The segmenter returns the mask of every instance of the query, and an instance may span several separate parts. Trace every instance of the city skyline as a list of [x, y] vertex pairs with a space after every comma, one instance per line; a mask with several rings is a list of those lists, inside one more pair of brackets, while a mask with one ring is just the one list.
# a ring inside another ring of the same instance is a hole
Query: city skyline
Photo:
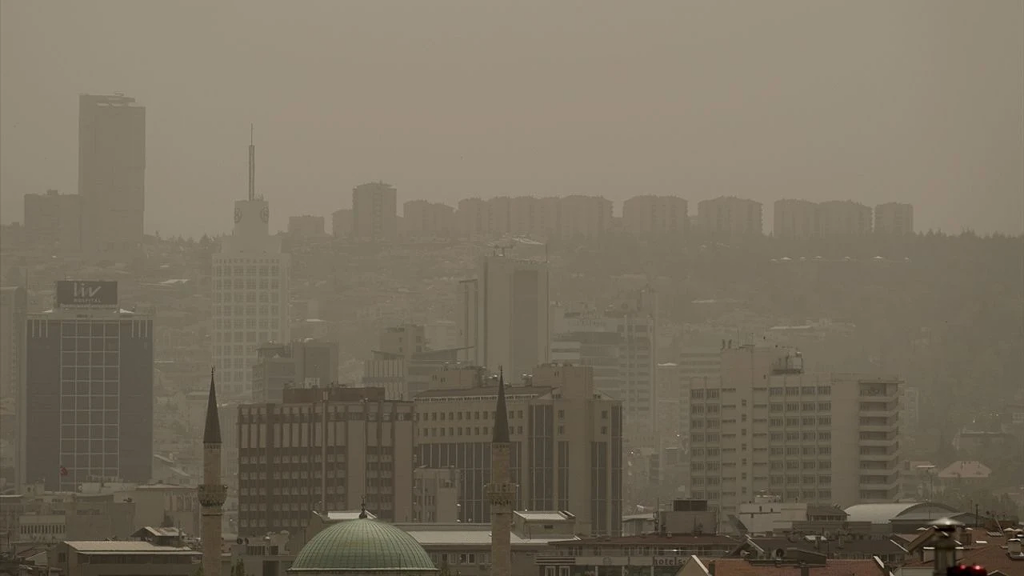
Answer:
[[[548, 6], [531, 46], [494, 27], [494, 14], [484, 7], [453, 20], [452, 4], [441, 4], [401, 23], [387, 7], [319, 5], [306, 14], [282, 14], [274, 5], [246, 5], [246, 27], [235, 24], [242, 5], [229, 3], [209, 13], [185, 51], [195, 56], [193, 67], [171, 66], [171, 38], [134, 24], [149, 9], [111, 3], [73, 13], [66, 21], [96, 24], [66, 28], [61, 17], [74, 5], [4, 4], [0, 180], [4, 222], [17, 220], [24, 193], [76, 189], [74, 138], [77, 93], [124, 91], [147, 106], [146, 232], [197, 237], [225, 230], [214, 210], [196, 210], [200, 202], [218, 205], [245, 196], [245, 159], [239, 145], [252, 121], [258, 126], [264, 158], [260, 187], [269, 198], [286, 198], [294, 213], [331, 214], [357, 183], [384, 179], [403, 191], [403, 198], [447, 202], [468, 196], [596, 194], [618, 202], [638, 193], [674, 193], [692, 202], [729, 193], [768, 203], [787, 196], [816, 201], [854, 199], [873, 205], [893, 200], [916, 205], [918, 229], [1020, 233], [1024, 208], [1021, 130], [1021, 37], [1010, 23], [1021, 21], [1020, 3], [908, 3], [888, 7], [886, 20], [859, 6], [811, 12], [805, 2], [768, 7], [652, 4], [629, 19], [615, 6], [597, 6], [581, 20], [574, 10]], [[294, 35], [295, 26], [334, 22], [344, 31], [357, 22], [388, 24], [403, 41], [366, 51], [362, 23], [347, 33]], [[179, 3], [154, 9], [167, 23], [195, 23], [194, 8]], [[76, 50], [28, 50], [39, 36], [56, 45], [77, 41]], [[136, 46], [140, 59], [99, 58], [126, 44]], [[588, 24], [604, 22], [615, 39], [603, 46]], [[532, 10], [518, 8], [497, 20], [534, 21]], [[287, 52], [257, 40], [263, 32], [292, 44]], [[756, 57], [735, 38], [745, 35], [760, 46]], [[429, 77], [433, 88], [423, 93], [406, 88]], [[289, 215], [279, 209], [271, 228], [283, 229]], [[348, 81], [328, 79], [320, 70], [337, 68]], [[261, 79], [279, 73], [285, 81], [268, 87]], [[619, 80], [612, 86], [602, 73], [609, 65]], [[811, 108], [795, 104], [802, 98], [820, 102]], [[105, 31], [87, 42], [83, 30]], [[281, 30], [273, 36], [264, 27], [271, 22]], [[659, 70], [680, 69], [677, 80]], [[565, 82], [565, 65], [578, 82]], [[615, 63], [648, 62], [632, 69]], [[304, 66], [296, 58], [316, 53]]]

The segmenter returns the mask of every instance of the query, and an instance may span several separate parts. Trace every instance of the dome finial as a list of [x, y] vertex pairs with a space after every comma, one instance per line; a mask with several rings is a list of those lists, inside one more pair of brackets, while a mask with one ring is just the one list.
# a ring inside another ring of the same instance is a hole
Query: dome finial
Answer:
[[360, 519], [367, 519], [368, 515], [366, 509], [365, 499], [365, 495], [361, 497], [361, 511], [358, 517]]

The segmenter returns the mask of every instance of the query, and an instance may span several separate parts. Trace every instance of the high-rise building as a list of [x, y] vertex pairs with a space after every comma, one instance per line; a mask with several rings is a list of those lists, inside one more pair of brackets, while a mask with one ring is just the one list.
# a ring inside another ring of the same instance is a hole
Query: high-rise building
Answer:
[[255, 147], [250, 143], [250, 178], [248, 199], [235, 201], [233, 234], [222, 239], [220, 252], [213, 255], [212, 278], [213, 300], [213, 360], [219, 371], [222, 390], [226, 398], [235, 400], [251, 398], [251, 370], [256, 361], [258, 346], [270, 342], [284, 343], [290, 341], [290, 326], [288, 313], [289, 295], [289, 255], [282, 252], [280, 237], [270, 235], [269, 226], [270, 211], [268, 201], [255, 195]]
[[489, 223], [489, 213], [486, 201], [479, 198], [466, 198], [459, 201], [455, 215], [457, 228], [459, 236], [472, 239], [491, 236], [492, 232], [488, 227]]
[[198, 498], [201, 506], [202, 526], [202, 563], [203, 575], [220, 576], [223, 561], [222, 556], [222, 507], [226, 500], [227, 488], [222, 482], [222, 460], [221, 447], [222, 443], [214, 376], [212, 370], [203, 439], [203, 483], [198, 486]]
[[877, 234], [900, 235], [910, 235], [914, 233], [913, 206], [905, 203], [890, 202], [877, 205], [874, 210], [874, 230]]
[[82, 204], [82, 239], [84, 247], [92, 253], [121, 253], [135, 251], [143, 241], [144, 227], [146, 145], [145, 108], [136, 104], [135, 99], [121, 95], [83, 95], [79, 99], [79, 161], [78, 190]]
[[592, 367], [596, 389], [612, 398], [622, 401], [626, 433], [625, 441], [629, 447], [646, 447], [654, 445], [654, 433], [656, 394], [654, 352], [657, 348], [656, 295], [653, 290], [645, 289], [617, 298], [601, 311], [571, 312], [565, 313], [555, 323], [555, 333], [552, 337], [551, 356], [553, 361], [566, 362]]
[[395, 522], [411, 522], [413, 513], [413, 406], [411, 402], [385, 401], [383, 388], [318, 387], [286, 389], [281, 403], [247, 404], [239, 407], [239, 534], [261, 536], [270, 531], [288, 530], [297, 534], [305, 529], [311, 511], [323, 512], [359, 509], [362, 501], [380, 518]]
[[419, 467], [413, 471], [414, 479], [414, 510], [413, 521], [417, 523], [430, 523], [453, 524], [458, 522], [458, 496], [460, 494], [461, 474], [454, 468], [436, 469]]
[[288, 222], [288, 227], [287, 232], [291, 238], [299, 240], [310, 240], [326, 237], [325, 226], [325, 221], [324, 216], [302, 215], [300, 216], [290, 216]]
[[21, 422], [25, 411], [22, 406], [25, 352], [25, 333], [27, 313], [27, 293], [24, 287], [17, 286], [0, 287], [0, 399], [0, 473], [4, 478], [12, 479], [18, 487], [24, 470], [20, 463]]
[[729, 196], [718, 197], [718, 198], [700, 201], [698, 205], [698, 220], [699, 232], [705, 235], [730, 237], [753, 236], [760, 236], [763, 232], [762, 205], [756, 201]]
[[415, 237], [448, 237], [454, 233], [455, 223], [454, 208], [445, 204], [431, 202], [424, 200], [414, 200], [404, 203], [403, 208], [403, 234]]
[[332, 235], [336, 238], [347, 238], [351, 236], [353, 232], [353, 215], [351, 209], [340, 209], [332, 213]]
[[818, 207], [816, 203], [805, 200], [791, 199], [781, 199], [774, 202], [774, 217], [773, 234], [776, 238], [793, 239], [806, 239], [819, 236], [820, 232], [818, 221]]
[[[549, 352], [549, 292], [547, 263], [513, 258], [503, 254], [487, 256], [481, 259], [476, 283], [460, 283], [460, 314], [465, 322], [476, 321], [476, 338], [472, 362], [496, 372], [502, 367], [511, 374], [526, 374], [535, 366], [546, 363]], [[476, 299], [476, 311], [469, 310]]]
[[[622, 502], [622, 437], [623, 427], [621, 403], [597, 392], [594, 385], [592, 368], [549, 364], [532, 368], [532, 379], [523, 385], [505, 388], [510, 449], [510, 482], [519, 486], [516, 496], [516, 509], [543, 510], [567, 510], [576, 515], [580, 534], [613, 535], [621, 532]], [[461, 522], [491, 522], [491, 499], [484, 488], [491, 482], [491, 442], [498, 419], [494, 409], [498, 396], [497, 377], [483, 386], [440, 388], [423, 393], [415, 399], [417, 429], [416, 452], [417, 465], [435, 468], [456, 467], [462, 474], [459, 514]], [[457, 374], [468, 376], [465, 383], [480, 382], [472, 370], [455, 370]]]
[[44, 194], [25, 194], [24, 199], [24, 218], [25, 242], [30, 245], [56, 249], [60, 252], [76, 252], [81, 250], [81, 223], [82, 217], [81, 196], [74, 194], [61, 194], [56, 190], [51, 189]]
[[689, 220], [687, 202], [684, 198], [673, 196], [642, 195], [630, 198], [623, 203], [622, 214], [624, 228], [631, 233], [648, 234], [652, 233], [671, 234], [685, 234], [689, 227]]
[[42, 482], [48, 490], [75, 491], [80, 483], [105, 479], [147, 483], [151, 478], [153, 459], [153, 388], [154, 368], [153, 321], [151, 316], [122, 309], [118, 303], [116, 282], [78, 281], [57, 281], [54, 309], [28, 316], [22, 434], [25, 481]]
[[611, 201], [601, 197], [577, 195], [570, 195], [559, 199], [557, 235], [561, 237], [570, 239], [577, 238], [589, 239], [598, 237], [606, 233], [611, 229], [613, 206]]
[[381, 182], [358, 185], [354, 188], [352, 194], [352, 200], [353, 236], [358, 239], [374, 242], [390, 241], [395, 239], [398, 233], [397, 214], [397, 190], [391, 185]]
[[364, 375], [361, 382], [362, 386], [384, 388], [387, 400], [410, 400], [429, 387], [431, 377], [434, 373], [448, 365], [458, 362], [459, 348], [431, 349], [427, 346], [426, 330], [423, 325], [406, 324], [387, 328], [380, 333], [380, 344], [378, 349], [372, 351], [372, 357], [364, 362]]
[[289, 387], [329, 386], [337, 380], [339, 363], [338, 343], [308, 339], [288, 343], [266, 343], [257, 349], [257, 362], [253, 367], [253, 402], [262, 403], [278, 403], [282, 401], [284, 390]]
[[788, 349], [744, 347], [723, 349], [721, 379], [692, 380], [690, 394], [690, 482], [691, 497], [709, 500], [725, 520], [742, 502], [752, 502], [757, 494], [771, 494], [787, 502], [850, 505], [860, 503], [892, 502], [898, 496], [900, 451], [899, 392], [902, 383], [897, 377], [848, 374], [804, 374], [802, 356]]
[[860, 236], [872, 234], [872, 213], [871, 208], [865, 205], [851, 201], [826, 201], [818, 204], [818, 223], [820, 235], [824, 237]]

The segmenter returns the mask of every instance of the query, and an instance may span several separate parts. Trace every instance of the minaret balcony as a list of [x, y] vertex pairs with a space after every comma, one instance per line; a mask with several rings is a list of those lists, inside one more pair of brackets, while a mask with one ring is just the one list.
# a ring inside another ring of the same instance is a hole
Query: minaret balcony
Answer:
[[217, 485], [205, 484], [198, 485], [198, 497], [200, 504], [204, 507], [222, 506], [226, 500], [227, 492], [227, 486], [221, 484]]

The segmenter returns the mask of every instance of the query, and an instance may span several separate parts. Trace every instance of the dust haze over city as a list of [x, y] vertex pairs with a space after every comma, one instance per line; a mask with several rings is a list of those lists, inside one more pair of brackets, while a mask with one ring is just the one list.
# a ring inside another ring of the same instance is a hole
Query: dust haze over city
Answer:
[[[1024, 574], [1024, 4], [1018, 1], [777, 2], [18, 2], [0, 4], [0, 574], [103, 575], [125, 563], [144, 576], [324, 572], [537, 576], [795, 574], [916, 575], [956, 562], [984, 564], [990, 573]], [[952, 519], [957, 550], [944, 551], [941, 519]]]

